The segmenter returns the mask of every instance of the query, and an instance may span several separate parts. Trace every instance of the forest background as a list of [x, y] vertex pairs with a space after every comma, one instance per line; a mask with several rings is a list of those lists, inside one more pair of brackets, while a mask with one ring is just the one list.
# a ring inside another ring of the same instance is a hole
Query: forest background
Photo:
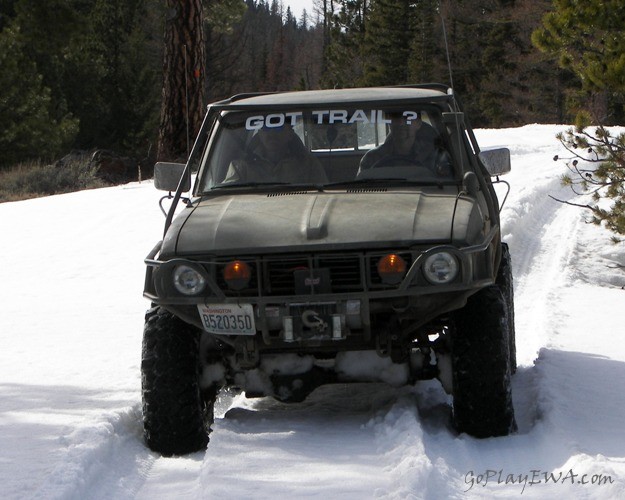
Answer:
[[[189, 78], [200, 77], [205, 104], [237, 93], [435, 82], [452, 83], [475, 127], [505, 127], [533, 123], [571, 123], [580, 107], [586, 107], [606, 125], [623, 122], [623, 93], [588, 86], [553, 52], [540, 51], [532, 42], [532, 34], [542, 26], [543, 18], [559, 1], [536, 0], [314, 0], [314, 11], [297, 18], [277, 0], [192, 0], [201, 6], [201, 26], [203, 34], [203, 73], [188, 67]], [[0, 0], [0, 171], [12, 169], [26, 161], [52, 162], [71, 150], [92, 151], [99, 149], [113, 150], [148, 163], [155, 161], [164, 76], [163, 65], [165, 23], [173, 16], [169, 0]]]

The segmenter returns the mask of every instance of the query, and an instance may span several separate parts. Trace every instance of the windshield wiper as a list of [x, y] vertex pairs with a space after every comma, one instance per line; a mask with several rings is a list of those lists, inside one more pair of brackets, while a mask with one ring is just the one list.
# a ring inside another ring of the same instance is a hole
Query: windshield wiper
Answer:
[[215, 190], [228, 189], [228, 190], [241, 188], [245, 189], [250, 188], [277, 188], [282, 189], [286, 188], [290, 190], [308, 190], [323, 191], [323, 185], [319, 184], [295, 184], [287, 182], [272, 181], [270, 182], [258, 182], [224, 183], [218, 184], [205, 191], [205, 193], [209, 193]]
[[271, 182], [234, 182], [224, 183], [218, 184], [212, 187], [209, 191], [215, 189], [221, 189], [244, 188], [254, 187], [279, 186], [290, 185], [289, 183], [283, 182], [277, 182], [273, 181]]
[[436, 179], [432, 178], [426, 179], [409, 179], [398, 177], [389, 177], [387, 178], [365, 178], [343, 181], [335, 182], [323, 185], [324, 188], [328, 188], [347, 187], [355, 185], [386, 184], [393, 183], [398, 185], [411, 186], [440, 186], [455, 185], [459, 183], [455, 180], [451, 179]]
[[409, 182], [413, 182], [404, 178], [392, 177], [387, 178], [367, 178], [348, 180], [324, 184], [323, 187], [333, 187], [355, 185], [361, 184], [378, 183], [384, 183], [392, 181]]

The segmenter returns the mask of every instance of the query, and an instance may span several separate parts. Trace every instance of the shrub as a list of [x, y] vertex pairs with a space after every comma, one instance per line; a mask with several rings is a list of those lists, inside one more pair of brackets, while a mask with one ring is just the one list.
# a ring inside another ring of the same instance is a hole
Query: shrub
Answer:
[[[589, 125], [590, 120], [587, 115], [580, 113], [575, 127], [557, 135], [557, 138], [571, 155], [567, 158], [554, 157], [558, 160], [564, 160], [569, 170], [561, 179], [563, 184], [571, 187], [576, 195], [590, 195], [591, 201], [585, 204], [567, 203], [589, 209], [592, 213], [591, 222], [604, 226], [618, 236], [625, 235], [625, 132], [613, 134], [607, 127], [598, 126], [593, 130]], [[619, 237], [615, 236], [614, 241], [620, 241]]]
[[24, 163], [0, 173], [0, 202], [15, 201], [31, 198], [71, 192], [86, 189], [101, 187], [106, 184], [97, 177], [97, 167], [93, 166], [87, 156], [80, 156], [54, 164], [42, 164], [38, 162]]

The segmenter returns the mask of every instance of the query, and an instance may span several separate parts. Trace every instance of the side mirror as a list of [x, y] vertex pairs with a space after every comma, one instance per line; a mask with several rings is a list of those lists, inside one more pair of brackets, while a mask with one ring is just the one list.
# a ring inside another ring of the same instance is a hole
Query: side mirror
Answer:
[[497, 148], [499, 149], [494, 149], [482, 151], [479, 154], [479, 159], [486, 168], [491, 177], [503, 175], [511, 171], [510, 150], [507, 148]]
[[[154, 185], [156, 189], [166, 191], [172, 192], [176, 191], [181, 178], [185, 169], [185, 164], [179, 163], [161, 162], [157, 162], [154, 167]], [[188, 175], [184, 183], [183, 192], [189, 191], [191, 187], [191, 183]]]

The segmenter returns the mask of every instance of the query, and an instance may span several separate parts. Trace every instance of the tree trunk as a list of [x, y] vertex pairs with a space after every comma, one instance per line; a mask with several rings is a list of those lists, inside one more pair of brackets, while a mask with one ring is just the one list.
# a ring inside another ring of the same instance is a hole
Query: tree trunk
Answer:
[[167, 17], [165, 27], [165, 37], [162, 98], [157, 157], [158, 161], [185, 161], [195, 136], [203, 120], [205, 95], [205, 62], [202, 0], [166, 0], [167, 8]]

